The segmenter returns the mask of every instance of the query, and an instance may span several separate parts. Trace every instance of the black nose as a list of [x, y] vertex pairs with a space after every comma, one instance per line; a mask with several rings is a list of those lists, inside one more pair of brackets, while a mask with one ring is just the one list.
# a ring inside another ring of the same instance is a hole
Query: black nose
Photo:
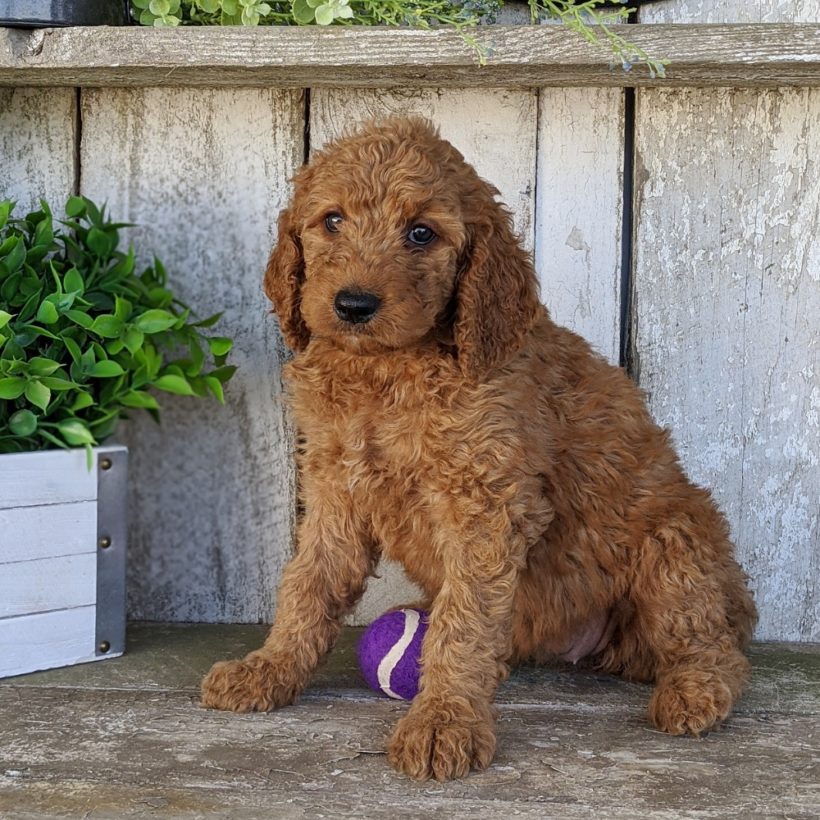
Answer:
[[381, 299], [373, 293], [351, 290], [341, 290], [336, 295], [334, 302], [334, 308], [337, 315], [344, 321], [357, 324], [368, 322], [375, 314], [381, 303]]

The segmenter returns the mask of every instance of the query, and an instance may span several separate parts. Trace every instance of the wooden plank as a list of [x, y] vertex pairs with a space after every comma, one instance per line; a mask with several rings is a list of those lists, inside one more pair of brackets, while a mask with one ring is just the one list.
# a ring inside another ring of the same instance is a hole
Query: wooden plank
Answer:
[[656, 820], [786, 817], [816, 817], [817, 713], [788, 714], [774, 710], [734, 714], [726, 728], [700, 739], [674, 737], [649, 729], [646, 719], [647, 687], [610, 687], [601, 682], [595, 707], [568, 691], [541, 704], [512, 704], [499, 707], [497, 756], [488, 770], [451, 783], [415, 783], [393, 771], [383, 753], [386, 738], [407, 707], [377, 696], [306, 698], [296, 705], [273, 713], [241, 715], [201, 710], [189, 693], [0, 688], [0, 712], [3, 728], [3, 765], [0, 769], [0, 812], [11, 817], [75, 816], [167, 818], [185, 816], [249, 820], [263, 815], [286, 818], [326, 817], [415, 818], [421, 820], [505, 817], [538, 818], [649, 818]]
[[817, 328], [820, 315], [820, 178], [815, 165], [820, 152], [820, 91], [784, 89], [761, 92], [744, 90], [642, 91], [638, 99], [634, 329], [636, 374], [658, 421], [671, 427], [688, 470], [695, 480], [712, 487], [730, 520], [740, 559], [750, 575], [761, 612], [758, 637], [791, 640], [820, 640], [820, 335]]
[[623, 204], [624, 116], [624, 93], [618, 89], [570, 89], [542, 89], [539, 94], [536, 241], [535, 259], [540, 278], [542, 298], [556, 321], [581, 334], [611, 362], [618, 364], [620, 347], [620, 271]]
[[[453, 143], [476, 168], [479, 174], [500, 189], [501, 198], [513, 211], [516, 229], [526, 247], [533, 249], [534, 233], [537, 97], [534, 92], [521, 89], [454, 90], [432, 89], [401, 91], [358, 89], [317, 89], [312, 92], [310, 121], [312, 148], [317, 148], [361, 121], [376, 116], [417, 114], [430, 118], [438, 125], [441, 135]], [[379, 572], [379, 577], [369, 582], [367, 591], [352, 618], [354, 623], [367, 623], [391, 607], [419, 600], [421, 592], [406, 580], [400, 565], [385, 561]]]
[[34, 31], [0, 30], [0, 85], [140, 86], [157, 85], [324, 87], [566, 86], [687, 85], [752, 86], [815, 85], [820, 83], [820, 25], [766, 25], [657, 25], [612, 27], [648, 53], [666, 57], [671, 61], [666, 80], [652, 79], [646, 70], [623, 71], [611, 68], [612, 54], [607, 46], [591, 44], [557, 26], [494, 26], [479, 30], [477, 37], [487, 50], [486, 65], [478, 67], [476, 53], [455, 30], [443, 28], [434, 30], [349, 27], [188, 28], [179, 30], [82, 28], [55, 29]]
[[96, 660], [95, 651], [95, 607], [92, 605], [78, 608], [18, 617], [0, 619], [0, 678]]
[[[85, 689], [184, 692], [195, 697], [199, 692], [201, 681], [214, 662], [230, 657], [240, 657], [260, 646], [269, 628], [264, 625], [130, 623], [128, 630], [128, 652], [120, 662], [100, 667], [71, 668], [0, 682], [0, 686], [80, 688]], [[820, 714], [820, 644], [753, 643], [748, 653], [754, 671], [738, 709], [743, 714]], [[557, 661], [538, 666], [527, 664], [512, 668], [509, 678], [500, 685], [496, 698], [498, 703], [551, 706], [570, 703], [577, 709], [617, 708], [617, 703], [648, 696], [649, 687], [608, 676], [590, 674]], [[329, 657], [317, 668], [304, 697], [362, 698], [371, 696], [358, 667], [356, 647], [363, 628], [345, 627]]]
[[96, 550], [97, 534], [97, 505], [95, 500], [74, 503], [9, 509], [0, 509], [0, 567], [6, 563], [90, 552]]
[[82, 448], [64, 451], [57, 450], [28, 453], [0, 455], [0, 509], [57, 504], [95, 500], [97, 493], [97, 471], [87, 469], [86, 454]]
[[664, 2], [647, 3], [639, 8], [639, 22], [656, 24], [671, 23], [815, 23], [820, 21], [820, 0], [664, 0]]
[[130, 616], [149, 620], [232, 621], [254, 622], [272, 619], [275, 585], [290, 549], [294, 498], [289, 429], [281, 407], [280, 363], [285, 351], [260, 282], [274, 237], [276, 216], [288, 197], [288, 179], [303, 160], [303, 107], [299, 93], [269, 89], [153, 89], [88, 91], [83, 94], [82, 192], [109, 205], [112, 215], [140, 226], [129, 233], [143, 261], [155, 253], [165, 262], [174, 291], [201, 316], [224, 310], [224, 317], [213, 332], [235, 338], [236, 346], [230, 360], [240, 368], [227, 390], [227, 406], [164, 395], [161, 427], [146, 418], [130, 421], [124, 434], [131, 446], [129, 588]]
[[40, 197], [46, 198], [55, 209], [61, 208], [74, 189], [76, 172], [75, 161], [76, 135], [76, 90], [72, 88], [0, 88], [0, 199], [10, 198], [18, 203], [14, 214], [21, 217], [38, 204]]
[[23, 615], [93, 605], [96, 600], [96, 551], [89, 553], [3, 564], [0, 573], [0, 619], [11, 618]]

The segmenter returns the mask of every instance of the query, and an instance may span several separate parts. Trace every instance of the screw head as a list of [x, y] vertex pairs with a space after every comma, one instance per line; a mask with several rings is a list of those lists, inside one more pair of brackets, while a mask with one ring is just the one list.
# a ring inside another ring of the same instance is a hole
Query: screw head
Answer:
[[110, 537], [104, 536], [99, 539], [99, 547], [102, 549], [106, 549], [110, 547], [112, 542]]
[[112, 461], [108, 458], [104, 458], [100, 460], [100, 468], [103, 470], [109, 470], [112, 466]]
[[110, 643], [107, 641], [102, 641], [99, 645], [98, 650], [99, 648], [100, 653], [107, 653], [110, 649]]

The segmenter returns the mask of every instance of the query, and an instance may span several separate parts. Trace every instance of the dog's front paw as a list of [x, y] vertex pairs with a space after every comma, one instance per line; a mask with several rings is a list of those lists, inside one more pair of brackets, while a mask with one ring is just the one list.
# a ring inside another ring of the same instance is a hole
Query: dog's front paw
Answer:
[[438, 782], [466, 776], [471, 768], [484, 769], [490, 764], [494, 756], [496, 744], [492, 715], [488, 713], [484, 720], [463, 717], [456, 712], [415, 703], [398, 724], [388, 745], [388, 760], [397, 769], [415, 780], [425, 780], [433, 776]]
[[659, 729], [674, 735], [691, 734], [696, 736], [712, 728], [726, 718], [732, 707], [732, 695], [729, 687], [718, 674], [701, 670], [686, 670], [665, 675], [660, 678], [650, 700], [649, 713], [652, 723]]
[[238, 712], [265, 711], [292, 703], [296, 699], [299, 689], [294, 685], [288, 686], [277, 673], [275, 665], [261, 655], [251, 653], [243, 661], [236, 660], [216, 663], [204, 679], [201, 686], [201, 704], [206, 707]]

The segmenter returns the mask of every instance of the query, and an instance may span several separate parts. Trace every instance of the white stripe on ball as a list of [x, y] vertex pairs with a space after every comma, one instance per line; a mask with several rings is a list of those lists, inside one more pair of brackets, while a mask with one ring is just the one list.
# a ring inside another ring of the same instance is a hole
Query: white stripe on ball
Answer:
[[389, 697], [396, 699], [404, 699], [390, 688], [391, 675], [395, 667], [401, 659], [416, 633], [420, 624], [420, 617], [418, 611], [406, 609], [401, 611], [405, 617], [405, 621], [403, 634], [381, 661], [377, 670], [377, 675], [380, 687]]

